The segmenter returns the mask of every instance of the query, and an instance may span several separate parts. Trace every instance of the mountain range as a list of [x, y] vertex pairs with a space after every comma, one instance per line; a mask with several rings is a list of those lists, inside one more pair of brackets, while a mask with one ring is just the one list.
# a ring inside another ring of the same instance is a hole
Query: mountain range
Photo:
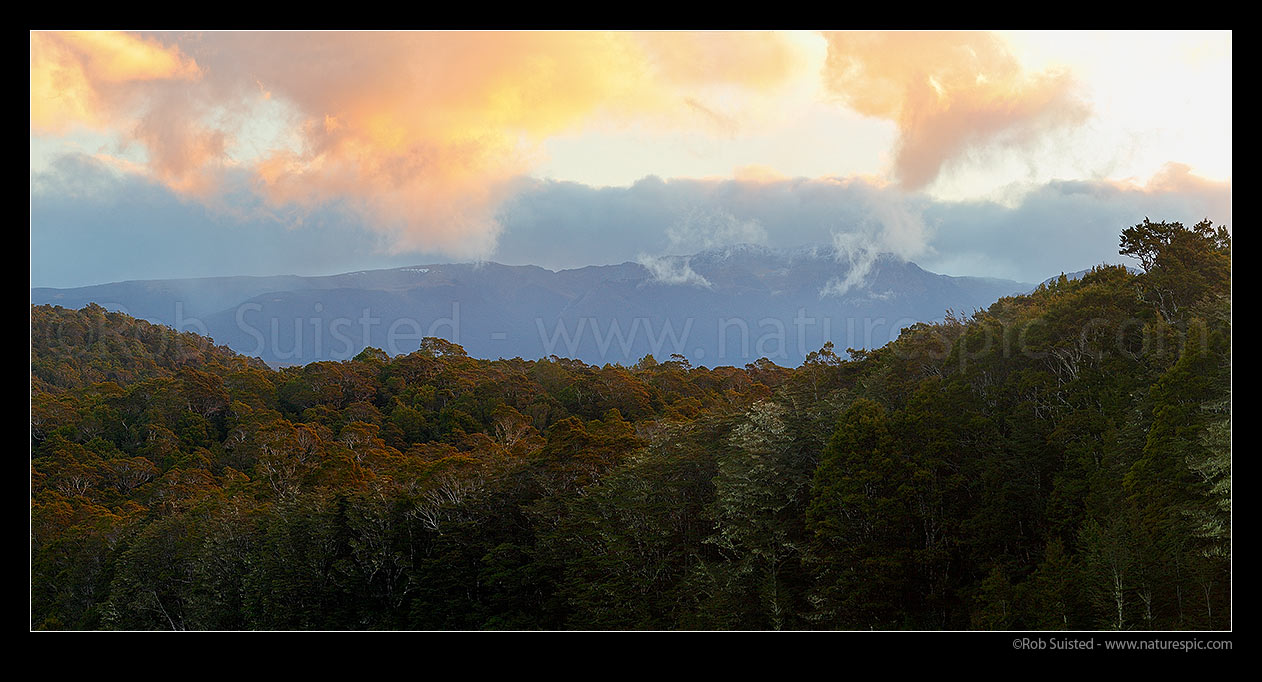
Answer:
[[554, 271], [535, 266], [512, 266], [495, 263], [434, 264], [324, 276], [227, 277], [130, 281], [75, 288], [32, 288], [32, 303], [78, 308], [91, 303], [186, 331], [194, 331], [275, 366], [350, 358], [366, 347], [378, 347], [393, 355], [415, 351], [423, 337], [438, 337], [460, 344], [472, 357], [536, 358], [557, 355], [596, 364], [632, 364], [650, 353], [660, 360], [677, 353], [697, 365], [740, 365], [765, 357], [779, 364], [796, 365], [830, 339], [838, 349], [880, 347], [912, 323], [942, 319], [948, 310], [970, 313], [1002, 297], [1030, 290], [1034, 285], [1007, 280], [939, 275], [890, 254], [853, 254], [828, 247], [777, 250], [759, 246], [741, 245], [684, 256], [642, 258], [637, 262]]

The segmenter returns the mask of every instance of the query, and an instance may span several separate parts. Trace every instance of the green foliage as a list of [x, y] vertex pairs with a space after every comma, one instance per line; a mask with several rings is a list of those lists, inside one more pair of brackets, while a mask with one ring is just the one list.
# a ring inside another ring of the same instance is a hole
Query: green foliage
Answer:
[[1167, 318], [1175, 319], [1181, 316], [1188, 307], [1201, 302], [1208, 292], [1230, 289], [1231, 238], [1224, 225], [1215, 229], [1211, 221], [1205, 220], [1187, 229], [1180, 223], [1152, 223], [1146, 217], [1144, 222], [1124, 230], [1121, 237], [1121, 253], [1138, 259], [1146, 272], [1142, 287], [1147, 296]]
[[1122, 253], [1138, 258], [1147, 272], [1100, 266], [1076, 282], [1065, 277], [972, 314], [909, 327], [887, 347], [838, 356], [829, 343], [793, 370], [762, 360], [742, 368], [696, 368], [682, 358], [600, 368], [556, 357], [535, 361], [474, 359], [450, 342], [426, 338], [415, 353], [394, 357], [370, 348], [350, 360], [274, 370], [200, 339], [90, 306], [80, 311], [32, 306], [31, 488], [32, 627], [49, 629], [808, 629], [1217, 629], [1231, 627], [1231, 421], [1230, 236], [1223, 227], [1145, 222], [1122, 232]]

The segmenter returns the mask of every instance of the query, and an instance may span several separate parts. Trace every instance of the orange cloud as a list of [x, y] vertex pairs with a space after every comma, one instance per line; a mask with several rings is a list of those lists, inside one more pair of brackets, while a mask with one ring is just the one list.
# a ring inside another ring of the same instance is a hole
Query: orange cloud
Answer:
[[1203, 217], [1213, 219], [1216, 223], [1232, 225], [1232, 186], [1230, 181], [1216, 181], [1195, 175], [1187, 164], [1175, 162], [1169, 162], [1145, 182], [1141, 183], [1134, 178], [1109, 181], [1102, 181], [1104, 185], [1125, 192], [1141, 192], [1149, 196], [1176, 195], [1194, 198], [1208, 213]]
[[1175, 162], [1168, 162], [1147, 181], [1145, 189], [1151, 193], [1165, 192], [1170, 193], [1220, 192], [1227, 191], [1230, 186], [1230, 182], [1218, 182], [1193, 174], [1191, 167], [1186, 164]]
[[791, 179], [774, 168], [761, 164], [748, 164], [737, 168], [733, 172], [733, 179], [738, 182], [762, 184], [768, 184], [781, 182]]
[[1090, 111], [1075, 95], [1073, 80], [1064, 72], [1025, 73], [999, 37], [983, 33], [959, 32], [839, 32], [825, 34], [829, 46], [824, 76], [828, 88], [859, 113], [895, 121], [901, 133], [893, 165], [901, 184], [910, 189], [921, 188], [934, 180], [943, 168], [969, 151], [990, 145], [1021, 146], [1052, 129], [1084, 122]]
[[[335, 199], [360, 207], [368, 224], [390, 235], [398, 248], [440, 250], [469, 257], [490, 251], [498, 233], [494, 210], [518, 178], [537, 162], [539, 144], [550, 135], [586, 126], [640, 124], [730, 132], [733, 94], [772, 91], [797, 69], [795, 46], [778, 34], [546, 32], [389, 32], [275, 33], [245, 32], [144, 38], [121, 34], [32, 34], [32, 130], [57, 132], [64, 123], [51, 109], [36, 115], [37, 83], [41, 99], [71, 101], [72, 119], [101, 127], [115, 126], [126, 140], [144, 147], [150, 173], [180, 191], [206, 194], [214, 186], [216, 175], [229, 165], [251, 171], [261, 192], [274, 204], [313, 208]], [[257, 109], [263, 101], [269, 108], [271, 137], [260, 138]], [[247, 158], [230, 158], [245, 142], [254, 150]]]
[[31, 33], [31, 131], [37, 134], [58, 134], [79, 127], [122, 134], [122, 143], [139, 142], [148, 156], [147, 170], [160, 180], [179, 191], [206, 194], [214, 188], [213, 172], [223, 167], [229, 133], [206, 125], [198, 116], [199, 104], [189, 98], [201, 88], [204, 73], [199, 64], [175, 46], [118, 31]]
[[117, 114], [126, 108], [135, 94], [137, 85], [164, 80], [195, 80], [201, 74], [198, 65], [175, 48], [120, 32], [31, 32], [31, 130], [59, 132], [75, 125], [102, 127], [115, 123]]

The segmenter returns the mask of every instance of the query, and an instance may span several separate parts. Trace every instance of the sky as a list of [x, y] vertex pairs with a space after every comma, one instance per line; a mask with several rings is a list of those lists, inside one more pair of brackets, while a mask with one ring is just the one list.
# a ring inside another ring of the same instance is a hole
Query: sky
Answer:
[[623, 262], [745, 243], [787, 248], [816, 244], [852, 245], [894, 253], [936, 272], [1036, 281], [1103, 262], [1117, 262], [1118, 233], [1146, 218], [1231, 225], [1231, 32], [153, 32], [31, 32], [31, 284], [64, 287], [133, 279], [230, 275], [323, 274], [435, 262], [484, 260], [558, 268]]

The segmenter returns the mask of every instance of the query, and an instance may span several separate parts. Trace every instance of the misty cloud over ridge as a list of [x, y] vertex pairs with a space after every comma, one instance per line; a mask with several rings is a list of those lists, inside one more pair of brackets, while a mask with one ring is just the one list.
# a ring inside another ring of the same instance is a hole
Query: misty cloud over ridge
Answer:
[[[1230, 225], [1230, 184], [1200, 179], [1173, 164], [1146, 185], [1100, 181], [1059, 181], [1031, 188], [1015, 201], [944, 202], [864, 179], [703, 180], [646, 178], [631, 186], [597, 188], [575, 183], [517, 178], [517, 192], [501, 205], [497, 218], [504, 228], [488, 260], [558, 269], [687, 255], [743, 242], [776, 248], [835, 246], [850, 260], [891, 252], [935, 272], [1034, 281], [1104, 262], [1117, 262], [1118, 232], [1148, 217], [1189, 223], [1205, 218]], [[71, 154], [31, 178], [31, 260], [34, 286], [73, 286], [127, 279], [220, 275], [323, 274], [451, 260], [449, 256], [421, 251], [397, 252], [355, 212], [331, 205], [317, 212], [295, 216], [271, 210], [246, 181], [233, 184], [231, 210], [187, 198], [159, 182], [122, 171], [92, 157]]]
[[[1186, 169], [1173, 165], [1146, 186], [1105, 181], [1058, 181], [1030, 188], [1015, 202], [981, 201], [947, 202], [862, 179], [789, 179], [765, 182], [646, 178], [629, 187], [595, 188], [568, 182], [536, 181], [502, 206], [499, 220], [506, 226], [491, 260], [513, 264], [537, 264], [552, 268], [641, 260], [646, 255], [685, 255], [722, 246], [717, 233], [734, 243], [749, 242], [779, 248], [834, 246], [855, 265], [879, 253], [892, 253], [938, 273], [1038, 281], [1067, 267], [1071, 271], [1103, 262], [1119, 262], [1117, 248], [1119, 231], [1145, 218], [1194, 222], [1206, 218], [1230, 225], [1231, 184], [1210, 182], [1188, 174]], [[714, 232], [684, 240], [676, 226], [681, 216], [720, 215], [726, 223], [757, 225], [760, 239], [741, 239], [739, 231]]]

